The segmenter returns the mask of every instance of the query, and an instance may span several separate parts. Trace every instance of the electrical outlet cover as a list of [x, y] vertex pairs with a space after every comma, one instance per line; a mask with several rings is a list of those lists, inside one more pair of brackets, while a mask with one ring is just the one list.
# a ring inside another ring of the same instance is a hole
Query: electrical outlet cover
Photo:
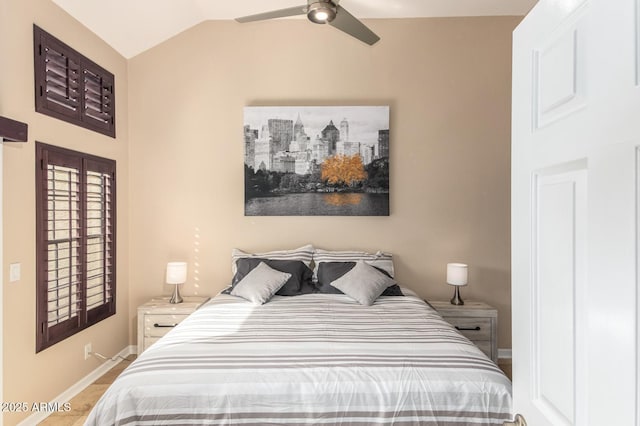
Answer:
[[9, 282], [15, 282], [20, 280], [21, 276], [21, 264], [19, 263], [11, 263], [9, 267]]

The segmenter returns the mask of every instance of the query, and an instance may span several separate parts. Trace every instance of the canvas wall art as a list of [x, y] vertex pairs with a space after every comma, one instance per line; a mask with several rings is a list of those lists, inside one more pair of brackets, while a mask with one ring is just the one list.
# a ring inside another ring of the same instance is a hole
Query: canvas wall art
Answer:
[[244, 108], [245, 216], [389, 216], [389, 106], [283, 107], [262, 106]]

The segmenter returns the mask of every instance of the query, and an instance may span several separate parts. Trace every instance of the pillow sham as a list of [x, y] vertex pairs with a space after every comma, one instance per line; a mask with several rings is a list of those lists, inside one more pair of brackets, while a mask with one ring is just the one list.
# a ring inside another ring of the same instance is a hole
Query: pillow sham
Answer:
[[[343, 293], [340, 289], [333, 287], [331, 283], [343, 276], [354, 268], [357, 262], [324, 262], [319, 265], [318, 270], [317, 281], [315, 284], [316, 288], [319, 293], [332, 294], [339, 294]], [[384, 289], [382, 296], [404, 296], [401, 289], [397, 283], [393, 282], [390, 286]], [[376, 266], [372, 266], [377, 270], [388, 277], [392, 278], [387, 271]]]
[[312, 261], [314, 249], [312, 245], [306, 245], [296, 249], [290, 250], [284, 250], [256, 253], [251, 253], [235, 248], [232, 251], [232, 274], [235, 275], [237, 271], [237, 261], [242, 258], [257, 258], [273, 260], [296, 260], [304, 262], [307, 267], [310, 267]]
[[295, 295], [312, 293], [315, 289], [312, 283], [312, 271], [304, 262], [296, 260], [275, 260], [256, 258], [239, 258], [236, 263], [236, 273], [233, 278], [231, 287], [223, 291], [223, 293], [229, 294], [238, 283], [248, 274], [261, 263], [265, 263], [273, 269], [291, 274], [291, 276], [283, 286], [278, 290], [276, 294], [284, 296], [295, 296]]
[[292, 274], [275, 270], [263, 262], [260, 262], [257, 266], [250, 271], [231, 291], [231, 295], [240, 297], [259, 305], [263, 304], [269, 300], [287, 281]]
[[329, 284], [363, 305], [368, 306], [372, 305], [376, 299], [380, 296], [387, 287], [396, 284], [395, 281], [386, 274], [359, 259], [349, 271]]
[[394, 278], [394, 271], [393, 258], [392, 254], [379, 251], [375, 253], [371, 253], [360, 251], [330, 251], [316, 248], [313, 252], [313, 259], [315, 264], [314, 269], [314, 276], [317, 281], [317, 276], [319, 265], [325, 262], [357, 262], [358, 260], [362, 260], [369, 264], [387, 272], [390, 277]]

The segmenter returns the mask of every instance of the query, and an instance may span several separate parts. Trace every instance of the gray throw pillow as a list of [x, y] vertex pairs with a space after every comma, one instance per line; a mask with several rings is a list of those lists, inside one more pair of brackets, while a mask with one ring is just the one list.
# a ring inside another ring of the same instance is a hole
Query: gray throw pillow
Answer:
[[[331, 282], [336, 280], [348, 272], [356, 265], [356, 261], [350, 262], [322, 262], [317, 269], [317, 277], [318, 281], [314, 284], [318, 293], [333, 294], [343, 294], [343, 292], [336, 288], [331, 286]], [[397, 283], [386, 288], [383, 292], [381, 296], [405, 296]], [[387, 271], [374, 264], [372, 265], [368, 260], [364, 260], [365, 263], [372, 266], [384, 274], [392, 278]], [[282, 294], [283, 287], [277, 294], [283, 295]]]
[[386, 288], [397, 283], [393, 279], [361, 260], [359, 260], [351, 270], [331, 283], [332, 286], [340, 290], [345, 294], [362, 304], [368, 306], [372, 305], [377, 298], [383, 293]]
[[312, 281], [312, 271], [304, 262], [295, 260], [276, 260], [257, 258], [239, 258], [236, 262], [236, 267], [237, 271], [232, 280], [232, 287], [222, 292], [230, 295], [234, 287], [252, 270], [260, 263], [263, 262], [272, 268], [279, 271], [290, 273], [291, 277], [275, 294], [285, 296], [293, 296], [301, 294], [305, 294], [313, 292], [314, 288]]
[[231, 295], [238, 296], [250, 301], [255, 304], [261, 305], [268, 301], [287, 281], [291, 277], [290, 273], [278, 271], [272, 268], [263, 262], [249, 272], [231, 291]]

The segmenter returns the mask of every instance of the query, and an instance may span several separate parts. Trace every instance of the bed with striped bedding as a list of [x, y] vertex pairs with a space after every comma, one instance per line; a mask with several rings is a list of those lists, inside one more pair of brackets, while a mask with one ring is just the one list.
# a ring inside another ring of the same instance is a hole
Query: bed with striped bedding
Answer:
[[413, 293], [404, 289], [406, 297], [379, 297], [373, 306], [362, 306], [345, 295], [311, 294], [291, 297], [276, 296], [264, 305], [256, 306], [236, 297], [222, 294], [215, 297], [147, 350], [128, 367], [101, 398], [87, 420], [87, 425], [186, 425], [197, 424], [220, 425], [439, 425], [500, 424], [511, 417], [511, 384], [495, 364]]

